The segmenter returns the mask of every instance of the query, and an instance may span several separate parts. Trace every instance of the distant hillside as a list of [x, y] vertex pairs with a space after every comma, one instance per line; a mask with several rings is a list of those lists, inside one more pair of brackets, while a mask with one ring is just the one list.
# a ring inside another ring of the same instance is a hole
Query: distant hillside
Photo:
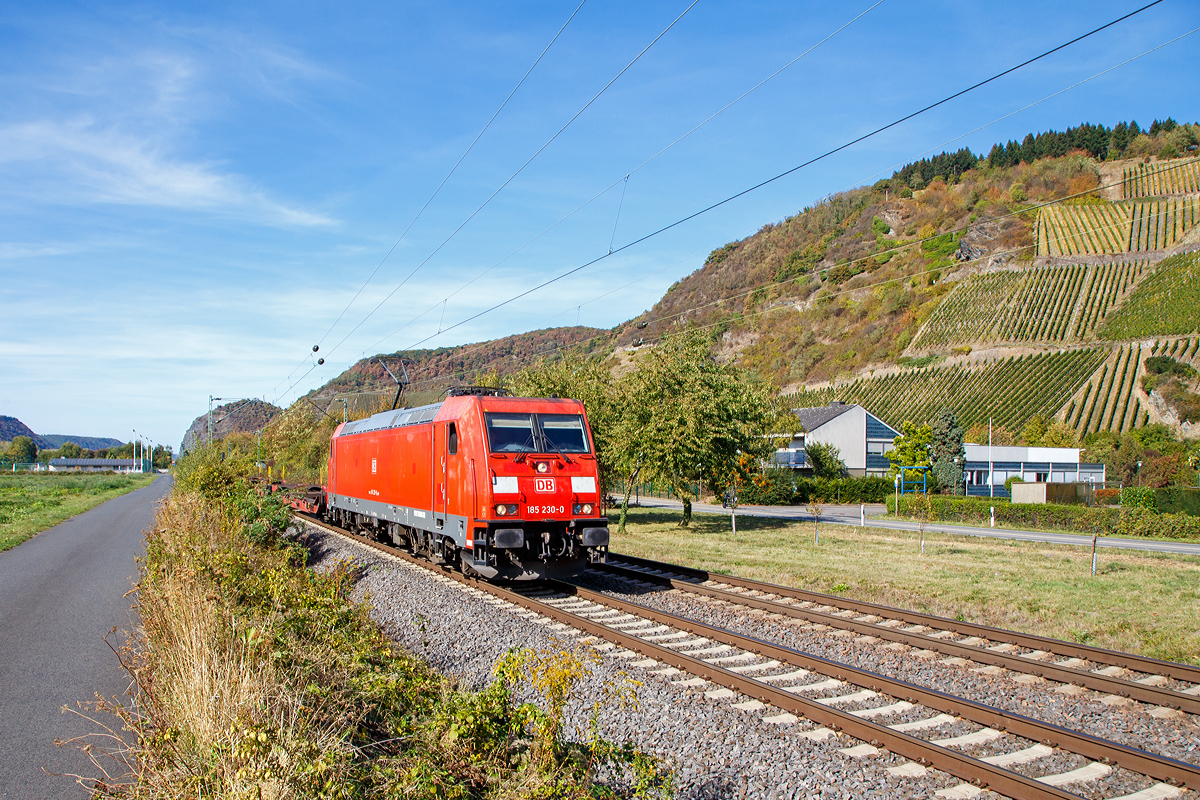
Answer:
[[565, 348], [581, 348], [586, 352], [606, 352], [611, 350], [611, 331], [588, 327], [565, 327], [528, 332], [481, 343], [442, 348], [399, 352], [363, 359], [308, 396], [323, 407], [340, 395], [356, 402], [351, 412], [386, 401], [390, 403], [396, 393], [396, 385], [377, 359], [382, 358], [399, 378], [398, 363], [401, 357], [408, 362], [407, 371], [411, 384], [405, 396], [409, 405], [432, 402], [449, 386], [501, 378], [545, 356], [553, 355]]
[[[1108, 127], [1091, 123], [995, 145], [986, 157], [964, 149], [915, 162], [871, 186], [845, 191], [713, 251], [702, 267], [674, 284], [648, 312], [610, 331], [578, 328], [549, 329], [474, 345], [393, 354], [411, 359], [408, 403], [429, 402], [453, 383], [491, 381], [566, 347], [600, 356], [614, 355], [615, 370], [637, 350], [679, 330], [697, 328], [715, 333], [715, 355], [758, 374], [795, 406], [858, 400], [895, 425], [904, 419], [925, 420], [948, 406], [966, 423], [992, 418], [1016, 431], [1033, 415], [1057, 416], [1079, 431], [1122, 430], [1160, 420], [1188, 432], [1189, 396], [1178, 386], [1163, 395], [1146, 376], [1146, 359], [1159, 353], [1199, 368], [1200, 237], [1200, 124], [1180, 125], [1169, 119], [1143, 129], [1134, 122]], [[392, 400], [395, 385], [376, 361], [367, 358], [310, 395], [327, 406], [342, 395], [361, 412]]]
[[44, 439], [34, 432], [18, 419], [14, 417], [0, 415], [0, 441], [10, 442], [17, 436], [25, 436], [30, 437], [40, 450], [46, 446]]
[[57, 449], [65, 442], [69, 441], [79, 445], [82, 449], [98, 450], [118, 447], [125, 443], [120, 440], [109, 437], [96, 437], [72, 435], [50, 434], [45, 434], [40, 437], [46, 442], [45, 449]]
[[[250, 433], [260, 430], [282, 410], [278, 406], [258, 400], [230, 402], [213, 409], [211, 416], [213, 438], [218, 439], [233, 432]], [[181, 454], [207, 441], [210, 416], [206, 413], [196, 418], [185, 434], [181, 444]]]

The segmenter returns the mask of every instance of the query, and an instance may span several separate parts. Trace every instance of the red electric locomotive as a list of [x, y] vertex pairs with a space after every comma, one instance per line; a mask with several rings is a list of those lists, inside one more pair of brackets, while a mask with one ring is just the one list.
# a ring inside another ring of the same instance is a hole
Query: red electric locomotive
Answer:
[[604, 561], [609, 541], [607, 518], [601, 516], [597, 465], [584, 406], [578, 400], [513, 398], [500, 390], [477, 387], [452, 388], [442, 402], [421, 407], [388, 411], [339, 426], [332, 435], [324, 513], [344, 527], [373, 530], [382, 538], [488, 579], [521, 580], [568, 576], [580, 573], [589, 561]]

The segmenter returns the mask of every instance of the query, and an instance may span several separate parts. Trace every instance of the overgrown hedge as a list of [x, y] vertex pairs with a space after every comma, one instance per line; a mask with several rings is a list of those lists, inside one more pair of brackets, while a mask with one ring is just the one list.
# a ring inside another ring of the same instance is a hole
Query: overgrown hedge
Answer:
[[[595, 725], [577, 741], [566, 740], [562, 716], [572, 688], [586, 672], [590, 651], [538, 652], [514, 649], [496, 667], [492, 684], [480, 692], [462, 691], [412, 654], [399, 651], [352, 595], [357, 576], [347, 564], [323, 574], [306, 567], [309, 553], [292, 534], [290, 512], [276, 496], [258, 497], [238, 475], [240, 467], [213, 448], [188, 454], [172, 495], [160, 506], [148, 539], [137, 593], [142, 627], [122, 655], [139, 688], [128, 707], [100, 701], [99, 708], [117, 714], [134, 741], [109, 753], [96, 746], [88, 752], [107, 775], [92, 786], [93, 797], [150, 800], [196, 797], [229, 800], [252, 798], [348, 800], [390, 797], [418, 800], [540, 800], [548, 798], [665, 798], [671, 794], [670, 779], [651, 756], [601, 738]], [[518, 702], [513, 695], [533, 688], [546, 705]], [[616, 686], [608, 702], [629, 701]], [[615, 779], [612, 787], [597, 782], [600, 775]]]
[[805, 504], [816, 501], [823, 503], [881, 503], [893, 488], [892, 479], [876, 477], [848, 477], [836, 479], [806, 478], [794, 478], [790, 469], [769, 470], [742, 485], [738, 491], [738, 503], [744, 505], [782, 505]]
[[[1163, 514], [1144, 507], [1089, 507], [1077, 505], [1041, 504], [1016, 504], [984, 498], [970, 498], [930, 495], [930, 521], [972, 524], [988, 524], [990, 516], [989, 509], [994, 506], [997, 524], [1005, 527], [1039, 529], [1057, 529], [1076, 533], [1176, 539], [1200, 539], [1200, 518], [1183, 513]], [[900, 517], [918, 519], [912, 504], [914, 494], [900, 497]], [[889, 513], [896, 513], [895, 498], [889, 495], [886, 502]]]
[[1193, 516], [1200, 517], [1200, 489], [1179, 487], [1166, 487], [1155, 490], [1156, 509], [1161, 513], [1184, 513]]
[[1156, 494], [1154, 488], [1131, 486], [1123, 486], [1120, 492], [1120, 506], [1127, 508], [1144, 508], [1157, 511]]

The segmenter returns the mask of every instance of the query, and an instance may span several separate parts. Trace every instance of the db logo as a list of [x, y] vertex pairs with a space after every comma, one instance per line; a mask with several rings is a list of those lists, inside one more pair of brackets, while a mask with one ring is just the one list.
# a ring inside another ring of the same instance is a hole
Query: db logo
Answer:
[[555, 483], [553, 478], [535, 478], [535, 491], [538, 493], [555, 493]]

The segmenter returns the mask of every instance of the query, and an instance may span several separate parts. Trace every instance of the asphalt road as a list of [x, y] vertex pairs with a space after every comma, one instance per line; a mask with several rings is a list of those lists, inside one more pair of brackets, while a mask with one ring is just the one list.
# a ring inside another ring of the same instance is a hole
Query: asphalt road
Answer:
[[63, 773], [98, 775], [85, 754], [72, 748], [55, 748], [54, 741], [96, 732], [100, 729], [75, 714], [61, 712], [62, 707], [94, 699], [94, 695], [123, 697], [130, 681], [103, 638], [115, 627], [126, 631], [132, 627], [131, 599], [125, 597], [136, 577], [135, 558], [143, 552], [142, 532], [152, 523], [154, 503], [170, 489], [170, 478], [164, 476], [149, 486], [114, 499], [46, 531], [0, 555], [0, 797], [4, 800], [51, 800], [88, 797], [86, 791]]
[[[1091, 535], [933, 523], [925, 526], [927, 531], [960, 535], [1092, 547]], [[1189, 555], [1200, 555], [1200, 544], [1143, 539], [1112, 537], [1099, 537], [1097, 547], [1127, 549]], [[811, 522], [813, 518], [804, 506], [738, 506], [738, 516], [750, 516]], [[859, 504], [851, 505], [833, 505], [822, 507], [821, 520], [833, 523], [859, 526], [861, 521]], [[883, 514], [886, 508], [881, 504], [867, 504], [865, 527], [914, 531], [919, 530], [916, 522], [876, 519], [871, 516]], [[681, 509], [681, 502], [644, 496], [640, 501], [641, 506]], [[729, 509], [716, 505], [693, 503], [693, 511], [729, 515]]]

